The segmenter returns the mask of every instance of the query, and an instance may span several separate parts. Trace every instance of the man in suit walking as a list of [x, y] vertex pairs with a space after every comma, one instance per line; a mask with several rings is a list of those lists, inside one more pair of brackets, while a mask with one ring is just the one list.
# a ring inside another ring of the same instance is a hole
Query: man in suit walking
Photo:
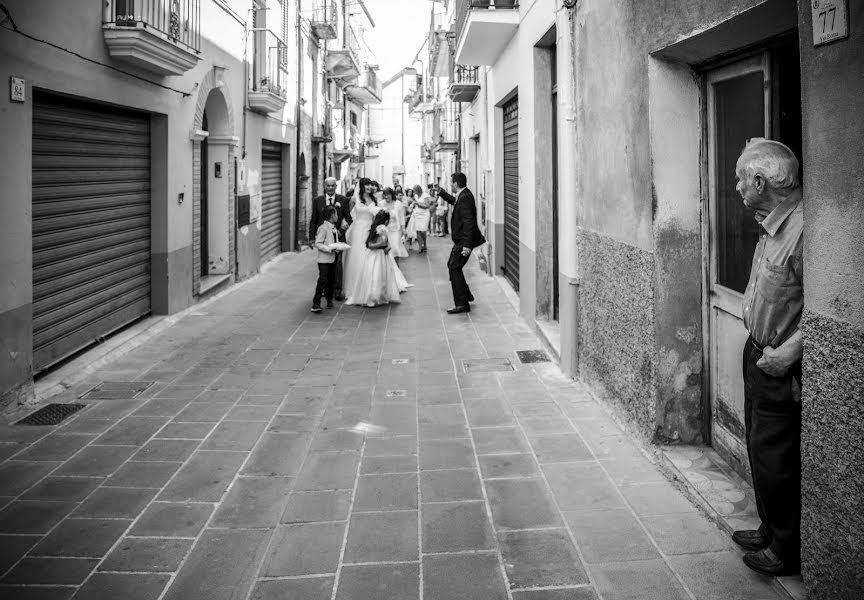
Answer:
[[477, 215], [475, 199], [472, 192], [467, 189], [467, 179], [464, 173], [458, 172], [451, 175], [451, 182], [454, 196], [439, 188], [437, 195], [452, 206], [451, 229], [452, 239], [454, 244], [448, 260], [449, 275], [454, 299], [454, 308], [448, 309], [448, 314], [470, 313], [470, 303], [474, 298], [466, 281], [462, 269], [467, 263], [473, 249], [486, 243], [486, 239], [481, 233], [477, 224]]
[[[324, 183], [325, 194], [317, 197], [313, 201], [309, 229], [310, 247], [314, 247], [314, 239], [319, 226], [324, 222], [324, 209], [328, 206], [334, 206], [337, 213], [337, 220], [335, 225], [338, 235], [339, 241], [345, 241], [345, 232], [351, 223], [347, 198], [342, 195], [336, 193], [337, 181], [334, 177], [327, 177]], [[342, 290], [342, 252], [337, 252], [336, 257], [336, 268], [335, 299], [341, 301], [345, 299]]]

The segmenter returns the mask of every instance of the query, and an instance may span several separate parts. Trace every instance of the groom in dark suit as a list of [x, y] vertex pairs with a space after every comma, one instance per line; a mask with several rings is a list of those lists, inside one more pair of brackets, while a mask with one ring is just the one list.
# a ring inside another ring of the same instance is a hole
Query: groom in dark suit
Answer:
[[481, 233], [477, 224], [477, 215], [475, 199], [471, 191], [467, 189], [467, 179], [464, 173], [458, 172], [451, 175], [451, 182], [455, 197], [440, 188], [437, 195], [453, 206], [451, 220], [451, 232], [454, 245], [451, 251], [448, 261], [449, 274], [455, 307], [446, 311], [450, 314], [466, 313], [470, 311], [470, 303], [474, 298], [466, 281], [462, 269], [467, 263], [473, 249], [486, 243], [486, 239]]
[[[310, 247], [314, 247], [314, 239], [319, 226], [324, 222], [323, 212], [326, 206], [335, 206], [337, 213], [337, 220], [335, 225], [339, 241], [345, 242], [345, 231], [351, 223], [351, 218], [348, 212], [348, 198], [336, 193], [337, 183], [336, 178], [328, 177], [324, 183], [325, 194], [314, 198], [309, 227], [309, 233]], [[335, 299], [341, 301], [345, 299], [342, 290], [342, 252], [336, 252], [336, 268]]]

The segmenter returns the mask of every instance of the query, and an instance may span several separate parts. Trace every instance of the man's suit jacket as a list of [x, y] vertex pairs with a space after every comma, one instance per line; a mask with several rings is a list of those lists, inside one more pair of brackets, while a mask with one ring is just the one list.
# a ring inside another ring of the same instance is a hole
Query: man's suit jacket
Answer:
[[[314, 199], [311, 213], [309, 229], [309, 237], [310, 241], [314, 239], [319, 226], [324, 222], [323, 212], [326, 205], [326, 195], [321, 195]], [[334, 199], [336, 204], [337, 216], [336, 228], [340, 241], [344, 241], [344, 232], [342, 228], [343, 221], [350, 224], [352, 219], [348, 213], [348, 199], [340, 194], [335, 194]]]
[[472, 192], [466, 188], [455, 198], [444, 190], [439, 190], [438, 195], [453, 206], [451, 218], [451, 226], [452, 240], [456, 246], [474, 248], [486, 243], [486, 239], [482, 234], [477, 224], [477, 215], [475, 199]]

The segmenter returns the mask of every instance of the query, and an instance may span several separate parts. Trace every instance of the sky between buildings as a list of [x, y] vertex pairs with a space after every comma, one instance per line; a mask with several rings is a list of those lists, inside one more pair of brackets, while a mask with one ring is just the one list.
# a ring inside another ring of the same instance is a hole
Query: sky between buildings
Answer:
[[376, 27], [366, 34], [366, 41], [376, 56], [380, 66], [379, 77], [382, 81], [386, 81], [402, 68], [410, 66], [428, 33], [432, 4], [431, 0], [365, 0], [366, 5], [373, 17]]

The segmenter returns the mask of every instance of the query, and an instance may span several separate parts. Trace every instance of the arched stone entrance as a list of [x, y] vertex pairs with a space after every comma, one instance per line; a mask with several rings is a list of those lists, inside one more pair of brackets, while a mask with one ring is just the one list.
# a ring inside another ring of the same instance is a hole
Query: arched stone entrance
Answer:
[[234, 156], [239, 140], [235, 135], [233, 112], [227, 88], [221, 78], [221, 69], [215, 68], [205, 76], [200, 87], [197, 102], [192, 136], [193, 148], [193, 229], [192, 233], [193, 251], [193, 294], [197, 296], [233, 275], [235, 262], [234, 186]]
[[298, 248], [308, 243], [308, 234], [307, 230], [308, 222], [307, 199], [309, 175], [307, 173], [305, 153], [301, 152], [297, 160], [297, 188], [295, 214], [297, 215], [296, 219], [296, 236]]

